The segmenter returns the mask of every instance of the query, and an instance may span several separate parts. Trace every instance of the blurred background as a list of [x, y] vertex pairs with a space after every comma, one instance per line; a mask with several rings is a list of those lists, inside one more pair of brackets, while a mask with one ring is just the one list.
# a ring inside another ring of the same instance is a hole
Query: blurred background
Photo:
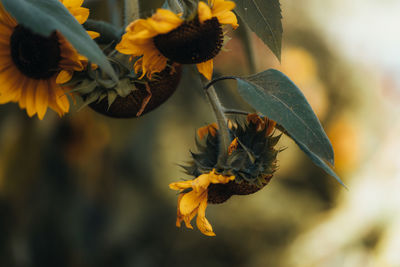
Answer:
[[[197, 82], [196, 72], [186, 67], [179, 89], [164, 105], [138, 119], [111, 119], [98, 114], [88, 108], [70, 113], [61, 120], [50, 110], [43, 121], [31, 119], [15, 104], [0, 105], [0, 267], [49, 266], [70, 267], [93, 266], [255, 266], [300, 266], [359, 267], [372, 266], [395, 267], [400, 265], [400, 139], [400, 36], [398, 32], [400, 3], [395, 0], [376, 1], [372, 0], [307, 0], [299, 1], [281, 0], [284, 26], [282, 64], [278, 62], [261, 40], [251, 34], [251, 47], [255, 54], [253, 71], [246, 57], [246, 48], [241, 41], [243, 29], [229, 34], [233, 38], [216, 60], [216, 71], [221, 74], [245, 75], [271, 68], [279, 69], [289, 76], [303, 91], [322, 123], [334, 146], [337, 172], [347, 186], [348, 191], [317, 167], [286, 137], [277, 145], [287, 149], [278, 155], [279, 169], [269, 185], [254, 195], [232, 197], [227, 203], [208, 206], [207, 216], [217, 235], [213, 238], [205, 237], [197, 229], [175, 228], [177, 194], [168, 188], [168, 184], [186, 177], [178, 165], [189, 159], [189, 149], [195, 149], [194, 135], [197, 128], [215, 120]], [[86, 0], [85, 5], [91, 8], [91, 17], [121, 23], [121, 17], [112, 17], [112, 12], [120, 13], [121, 2], [112, 0]], [[228, 106], [234, 102], [234, 83], [225, 83], [220, 92]], [[142, 17], [149, 16], [163, 1], [143, 1]]]

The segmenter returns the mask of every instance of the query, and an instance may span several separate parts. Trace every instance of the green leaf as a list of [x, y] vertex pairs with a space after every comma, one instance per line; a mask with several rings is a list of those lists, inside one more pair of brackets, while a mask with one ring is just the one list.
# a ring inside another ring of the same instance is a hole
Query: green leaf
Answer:
[[[331, 168], [327, 165], [323, 165], [323, 159], [334, 165], [334, 155], [332, 146], [313, 110], [300, 90], [285, 74], [273, 69], [265, 71], [251, 76], [240, 78], [235, 78], [238, 82], [238, 91], [243, 98], [258, 111], [275, 121], [284, 128], [306, 154], [312, 159], [314, 163], [326, 170]], [[338, 176], [332, 175], [336, 178]]]
[[311, 151], [304, 145], [298, 142], [294, 139], [293, 139], [295, 142], [299, 147], [314, 163], [316, 165], [321, 168], [327, 173], [336, 179], [341, 185], [347, 189], [347, 187], [341, 180], [333, 170], [319, 157]]
[[283, 31], [281, 19], [282, 19], [281, 10], [279, 0], [233, 0], [236, 4], [235, 10], [241, 18], [245, 21], [252, 31], [254, 31], [263, 42], [267, 45], [280, 61], [281, 59], [281, 53], [282, 33]]
[[77, 51], [88, 58], [91, 62], [95, 63], [106, 72], [109, 76], [115, 80], [119, 80], [106, 57], [98, 46], [89, 36], [84, 29], [59, 0], [2, 0], [2, 3], [6, 10], [21, 24], [37, 33], [48, 37], [53, 31], [58, 30], [74, 47]]

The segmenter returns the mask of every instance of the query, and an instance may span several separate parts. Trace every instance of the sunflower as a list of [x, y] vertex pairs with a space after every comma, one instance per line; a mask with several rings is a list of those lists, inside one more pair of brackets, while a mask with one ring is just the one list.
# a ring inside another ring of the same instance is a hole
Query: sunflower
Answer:
[[222, 47], [224, 42], [223, 25], [231, 25], [235, 30], [238, 26], [236, 16], [231, 10], [235, 7], [235, 3], [231, 1], [219, 0], [208, 0], [208, 5], [204, 2], [200, 1], [197, 8], [197, 14], [192, 20], [184, 20], [178, 15], [169, 10], [159, 9], [152, 17], [145, 19], [139, 19], [133, 22], [126, 28], [126, 32], [122, 38], [121, 42], [115, 48], [123, 54], [140, 57], [136, 62], [134, 67], [136, 72], [151, 78], [152, 74], [160, 72], [166, 67], [168, 60], [182, 64], [196, 64], [200, 73], [209, 80], [211, 79], [213, 70], [213, 58], [218, 54]]
[[[79, 54], [67, 40], [58, 32], [53, 32], [50, 36], [46, 37], [35, 33], [27, 27], [18, 23], [11, 15], [7, 13], [3, 6], [0, 3], [0, 80], [1, 84], [0, 91], [0, 104], [11, 102], [18, 102], [20, 107], [26, 110], [28, 115], [31, 117], [37, 114], [39, 119], [43, 119], [48, 107], [54, 110], [61, 116], [69, 111], [69, 101], [66, 95], [67, 89], [58, 84], [71, 80], [73, 72], [83, 70], [86, 66], [88, 62], [86, 58]], [[60, 0], [71, 13], [81, 24], [85, 22], [89, 15], [89, 10], [85, 8], [81, 7], [83, 0]], [[93, 39], [99, 35], [94, 32], [87, 32]]]
[[190, 222], [197, 214], [196, 224], [200, 231], [207, 236], [215, 236], [211, 225], [205, 216], [205, 212], [208, 201], [208, 188], [210, 184], [226, 184], [235, 179], [235, 176], [226, 176], [217, 174], [214, 168], [211, 172], [203, 174], [192, 180], [171, 183], [169, 187], [174, 190], [179, 190], [180, 194], [178, 198], [177, 211], [177, 217], [176, 226], [180, 227], [183, 220], [187, 228], [193, 229]]
[[177, 182], [168, 185], [171, 189], [180, 191], [177, 207], [177, 220], [176, 224], [179, 228], [183, 220], [187, 227], [192, 229], [190, 222], [197, 214], [197, 226], [203, 234], [210, 236], [215, 235], [209, 222], [205, 217], [205, 210], [208, 204], [219, 204], [224, 202], [234, 195], [248, 195], [259, 191], [268, 184], [277, 168], [277, 155], [280, 150], [276, 150], [275, 147], [281, 136], [274, 136], [275, 122], [265, 117], [260, 117], [256, 114], [249, 114], [245, 122], [241, 121], [228, 123], [228, 127], [231, 134], [231, 142], [227, 150], [227, 159], [222, 163], [218, 162], [220, 148], [219, 143], [220, 134], [216, 124], [210, 124], [199, 129], [197, 133], [200, 140], [205, 139], [203, 144], [199, 141], [197, 142], [198, 152], [191, 152], [192, 159], [186, 166], [182, 166], [187, 174], [196, 178], [192, 180]]

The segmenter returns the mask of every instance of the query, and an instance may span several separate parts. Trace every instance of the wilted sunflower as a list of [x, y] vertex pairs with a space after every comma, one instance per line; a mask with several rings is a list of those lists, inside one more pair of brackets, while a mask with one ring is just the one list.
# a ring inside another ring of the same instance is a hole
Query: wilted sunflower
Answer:
[[219, 154], [219, 131], [215, 124], [210, 125], [200, 128], [198, 132], [200, 139], [207, 135], [205, 145], [198, 145], [199, 153], [192, 153], [192, 161], [189, 166], [184, 166], [186, 173], [197, 178], [186, 181], [176, 182], [169, 185], [171, 189], [180, 191], [177, 207], [177, 220], [176, 224], [179, 228], [183, 220], [187, 227], [193, 229], [189, 222], [197, 215], [197, 226], [202, 233], [209, 236], [215, 235], [209, 222], [205, 217], [205, 211], [207, 203], [216, 204], [223, 203], [233, 195], [248, 195], [258, 191], [270, 181], [277, 167], [277, 162], [276, 158], [279, 151], [274, 148], [280, 137], [273, 134], [276, 123], [266, 118], [261, 118], [255, 114], [249, 114], [245, 124], [235, 123], [230, 123], [230, 129], [232, 141], [228, 149], [226, 161], [222, 164], [218, 162]]
[[213, 70], [213, 59], [219, 52], [223, 45], [224, 37], [222, 25], [231, 25], [234, 29], [238, 27], [236, 15], [231, 11], [235, 6], [235, 3], [231, 1], [219, 0], [208, 0], [208, 5], [200, 0], [195, 17], [189, 20], [184, 20], [178, 15], [169, 10], [159, 9], [152, 17], [145, 19], [139, 19], [133, 22], [126, 28], [126, 31], [120, 43], [115, 47], [121, 53], [138, 57], [142, 56], [135, 64], [135, 71], [151, 78], [153, 73], [161, 72], [166, 66], [168, 60], [182, 64], [196, 64], [199, 71], [209, 80], [211, 79]]
[[[4, 8], [0, 2], [0, 104], [11, 102], [18, 102], [20, 107], [27, 110], [27, 114], [31, 117], [37, 114], [39, 119], [43, 119], [48, 107], [54, 110], [61, 116], [69, 111], [69, 101], [66, 95], [67, 90], [58, 84], [68, 81], [71, 78], [74, 71], [80, 71], [84, 69], [88, 62], [86, 58], [79, 54], [65, 38], [58, 32], [53, 32], [50, 36], [46, 37], [35, 33], [27, 27], [18, 23]], [[83, 0], [60, 0], [71, 13], [81, 24], [85, 22], [89, 15], [89, 9], [81, 7]], [[99, 35], [94, 32], [87, 32], [93, 39]]]

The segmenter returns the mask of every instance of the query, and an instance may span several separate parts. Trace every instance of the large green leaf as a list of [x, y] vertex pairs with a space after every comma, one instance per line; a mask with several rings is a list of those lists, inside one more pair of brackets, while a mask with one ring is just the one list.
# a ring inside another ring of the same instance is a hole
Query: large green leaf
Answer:
[[245, 21], [252, 31], [256, 33], [271, 50], [280, 61], [281, 58], [281, 53], [282, 33], [283, 31], [281, 19], [282, 19], [281, 10], [279, 0], [233, 0], [236, 4], [235, 10], [241, 18]]
[[332, 174], [333, 172], [323, 159], [334, 165], [334, 155], [332, 146], [313, 110], [300, 90], [285, 74], [273, 69], [268, 70], [248, 77], [236, 78], [238, 82], [238, 91], [243, 98], [258, 111], [275, 121], [284, 128], [300, 147], [312, 160], [316, 164], [321, 167], [331, 175], [338, 179], [339, 182], [342, 183], [338, 177]]
[[89, 36], [85, 30], [69, 12], [59, 0], [1, 0], [6, 10], [21, 24], [37, 33], [48, 37], [53, 31], [57, 30], [62, 33], [65, 38], [76, 48], [78, 52], [87, 57], [91, 62], [95, 63], [114, 79], [117, 80], [117, 77], [106, 57], [98, 46]]

